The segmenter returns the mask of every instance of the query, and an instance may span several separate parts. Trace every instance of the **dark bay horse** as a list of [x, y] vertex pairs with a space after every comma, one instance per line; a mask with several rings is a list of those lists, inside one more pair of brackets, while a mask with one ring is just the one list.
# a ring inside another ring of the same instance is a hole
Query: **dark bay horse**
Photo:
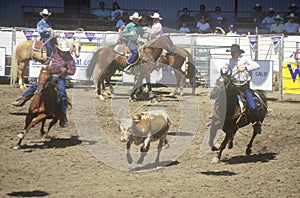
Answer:
[[[48, 133], [51, 128], [63, 115], [63, 111], [61, 103], [59, 102], [57, 92], [55, 86], [52, 82], [52, 75], [50, 69], [47, 67], [41, 69], [38, 79], [38, 87], [32, 100], [26, 117], [24, 130], [18, 134], [19, 139], [18, 143], [14, 147], [14, 149], [21, 149], [21, 143], [26, 134], [32, 127], [41, 122], [42, 124], [40, 131], [42, 138], [47, 138]], [[46, 119], [52, 119], [50, 123], [46, 132], [44, 130], [44, 126]]]
[[[215, 107], [212, 118], [212, 122], [210, 128], [210, 136], [209, 145], [211, 145], [213, 150], [219, 150], [218, 155], [213, 160], [214, 163], [220, 161], [222, 153], [228, 142], [228, 147], [230, 150], [233, 146], [233, 139], [238, 129], [243, 127], [251, 123], [255, 123], [256, 121], [255, 113], [250, 110], [243, 98], [243, 106], [241, 107], [241, 101], [238, 97], [238, 91], [229, 76], [223, 74], [217, 81], [215, 86], [211, 93], [211, 98], [216, 100]], [[260, 120], [262, 123], [267, 114], [267, 100], [265, 94], [261, 91], [255, 91], [254, 98], [260, 116]], [[220, 146], [214, 146], [214, 140], [216, 133], [218, 129], [222, 129], [226, 134], [226, 135]], [[257, 134], [253, 128], [253, 134], [251, 139], [247, 146], [246, 155], [250, 155], [253, 142]], [[246, 109], [242, 112], [241, 108], [245, 108]]]
[[[43, 64], [47, 61], [46, 47], [47, 46], [43, 45], [42, 41], [27, 40], [19, 43], [16, 47], [13, 53], [12, 58], [12, 63], [13, 75], [14, 83], [18, 77], [18, 83], [21, 89], [27, 88], [24, 82], [24, 75], [25, 67], [26, 69], [29, 65], [29, 61], [31, 60], [35, 60]], [[80, 55], [81, 45], [80, 39], [78, 38], [74, 38], [72, 39], [67, 39], [68, 42], [70, 46], [72, 46], [70, 50], [70, 53], [75, 55], [77, 59]], [[62, 39], [57, 39], [57, 41], [58, 43], [64, 40]], [[53, 37], [49, 37], [52, 38], [57, 38]]]
[[[114, 52], [115, 45], [111, 45], [103, 48], [98, 49], [94, 54], [86, 71], [87, 78], [91, 78], [93, 76], [95, 87], [95, 93], [100, 99], [104, 100], [104, 96], [101, 89], [104, 89], [103, 85], [105, 80], [108, 84], [112, 76], [115, 72], [117, 70], [123, 71], [124, 66], [126, 63], [126, 57], [118, 54]], [[157, 60], [161, 56], [163, 49], [171, 50], [173, 46], [173, 43], [169, 35], [167, 35], [153, 40], [147, 43], [141, 47], [140, 52], [139, 58], [136, 62], [135, 66], [133, 66], [132, 71], [135, 76], [134, 86], [131, 96], [132, 98], [144, 78], [146, 78], [146, 81], [150, 83], [150, 75], [153, 70]], [[113, 90], [110, 91], [113, 93]]]

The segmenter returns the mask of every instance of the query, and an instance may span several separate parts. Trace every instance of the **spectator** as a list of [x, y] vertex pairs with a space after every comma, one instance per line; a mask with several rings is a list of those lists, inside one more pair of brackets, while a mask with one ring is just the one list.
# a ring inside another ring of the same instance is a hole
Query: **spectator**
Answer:
[[149, 32], [148, 36], [148, 40], [155, 39], [153, 38], [161, 37], [163, 34], [162, 26], [160, 22], [161, 19], [162, 21], [162, 18], [161, 18], [159, 13], [154, 13], [151, 17], [153, 21], [152, 27]]
[[188, 28], [194, 27], [194, 21], [195, 21], [194, 17], [190, 16], [188, 8], [183, 8], [183, 14], [179, 17], [179, 21], [181, 25], [183, 21], [184, 22], [185, 22]]
[[221, 14], [221, 9], [218, 5], [216, 8], [215, 6], [215, 11], [212, 15], [212, 20], [216, 21], [217, 19], [217, 17], [222, 17], [224, 21], [224, 18]]
[[195, 15], [195, 19], [198, 20], [204, 15], [207, 21], [210, 21], [211, 20], [211, 16], [206, 10], [206, 6], [202, 4], [199, 9], [200, 9], [199, 13]]
[[286, 23], [289, 19], [290, 14], [293, 13], [295, 16], [296, 17], [299, 19], [300, 18], [300, 14], [298, 11], [297, 13], [298, 6], [295, 5], [297, 4], [292, 3], [294, 4], [290, 4], [292, 5], [288, 7], [289, 11], [284, 15], [284, 20]]
[[266, 15], [262, 12], [262, 8], [263, 8], [260, 4], [256, 4], [256, 6], [254, 8], [255, 11], [251, 14], [249, 18], [251, 23], [260, 23], [264, 17]]
[[282, 23], [283, 19], [280, 15], [276, 15], [276, 17], [274, 17], [275, 23], [271, 25], [270, 29], [270, 33], [274, 34], [279, 33], [284, 33], [284, 25]]
[[228, 28], [229, 30], [227, 34], [226, 32], [226, 36], [236, 36], [237, 34], [236, 30], [235, 29], [233, 24], [230, 24]]
[[182, 22], [182, 25], [179, 30], [180, 33], [184, 33], [185, 34], [190, 33], [190, 29], [187, 27], [186, 22]]
[[99, 4], [99, 9], [94, 10], [92, 13], [92, 14], [102, 18], [105, 19], [109, 19], [110, 17], [110, 12], [105, 8], [105, 4], [104, 1], [100, 1]]
[[124, 18], [127, 17], [123, 15], [122, 17], [120, 14], [121, 13], [117, 13], [115, 19], [116, 21], [116, 25], [115, 26], [117, 30], [122, 26], [125, 25], [125, 21]]
[[271, 25], [275, 23], [275, 20], [273, 18], [275, 12], [273, 8], [269, 8], [269, 10], [267, 16], [263, 18], [262, 22], [261, 23], [261, 27], [264, 28], [269, 29], [270, 31]]
[[289, 17], [287, 18], [289, 19], [288, 22], [287, 21], [284, 25], [284, 32], [289, 35], [298, 35], [299, 33], [299, 28], [300, 28], [299, 24], [295, 22], [296, 18], [294, 14], [295, 13], [291, 13]]
[[223, 17], [219, 16], [216, 18], [216, 22], [212, 23], [212, 27], [214, 31], [214, 34], [221, 34], [225, 35], [226, 34], [225, 29], [226, 31], [227, 25], [226, 26], [225, 22], [223, 22]]
[[212, 31], [209, 23], [208, 23], [206, 18], [205, 15], [203, 15], [200, 17], [200, 21], [197, 22], [196, 26], [197, 32], [201, 34], [212, 33]]
[[125, 11], [122, 10], [117, 2], [113, 2], [112, 6], [111, 19], [113, 21], [114, 21], [117, 14], [118, 13], [122, 16], [123, 16], [123, 12]]

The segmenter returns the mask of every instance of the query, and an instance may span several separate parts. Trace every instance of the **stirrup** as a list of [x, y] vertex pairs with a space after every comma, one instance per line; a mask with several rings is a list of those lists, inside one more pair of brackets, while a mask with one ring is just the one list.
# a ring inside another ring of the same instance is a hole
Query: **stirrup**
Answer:
[[15, 101], [11, 103], [13, 105], [18, 107], [22, 107], [26, 102], [26, 99], [24, 98], [20, 98]]

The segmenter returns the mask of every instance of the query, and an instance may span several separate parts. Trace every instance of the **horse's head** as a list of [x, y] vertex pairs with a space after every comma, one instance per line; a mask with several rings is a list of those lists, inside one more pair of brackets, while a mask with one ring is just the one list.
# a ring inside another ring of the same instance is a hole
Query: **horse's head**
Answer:
[[72, 45], [70, 52], [71, 54], [74, 53], [75, 57], [78, 58], [80, 56], [81, 46], [80, 38], [73, 38], [71, 45]]
[[52, 79], [52, 75], [51, 71], [49, 67], [45, 67], [41, 68], [41, 69], [38, 79], [38, 89], [40, 90], [44, 88], [50, 83]]

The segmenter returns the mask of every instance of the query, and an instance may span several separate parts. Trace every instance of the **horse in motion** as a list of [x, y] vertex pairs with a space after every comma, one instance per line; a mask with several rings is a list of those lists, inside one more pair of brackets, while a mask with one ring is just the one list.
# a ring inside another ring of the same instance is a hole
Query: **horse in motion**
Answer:
[[[13, 75], [14, 83], [18, 77], [18, 84], [22, 90], [23, 89], [27, 87], [26, 86], [24, 82], [24, 75], [25, 67], [26, 69], [29, 65], [29, 61], [31, 60], [35, 60], [43, 64], [47, 62], [48, 58], [46, 52], [46, 47], [42, 41], [38, 40], [27, 40], [19, 43], [16, 47], [13, 53], [12, 58], [12, 63]], [[70, 53], [75, 55], [77, 59], [80, 55], [81, 45], [80, 38], [74, 38], [72, 39], [66, 39], [70, 46], [72, 46], [70, 50]], [[64, 40], [62, 39], [57, 39], [58, 44]], [[55, 37], [50, 37], [49, 42], [51, 42], [51, 39], [55, 38], [56, 39]]]
[[[179, 93], [182, 97], [183, 93], [183, 89], [187, 78], [189, 79], [191, 85], [194, 86], [195, 80], [195, 66], [193, 58], [191, 54], [185, 49], [176, 45], [174, 45], [172, 49], [173, 50], [168, 53], [164, 54], [158, 59], [157, 63], [170, 66], [173, 70], [174, 71], [177, 82], [175, 89], [171, 93], [170, 95], [173, 96], [178, 94], [178, 88], [179, 90], [180, 88]], [[185, 69], [181, 69], [183, 65], [186, 60], [188, 57], [187, 66]]]
[[[40, 133], [43, 139], [47, 138], [47, 136], [51, 128], [63, 115], [63, 110], [61, 102], [59, 100], [58, 91], [56, 90], [56, 86], [52, 81], [52, 77], [51, 70], [47, 67], [43, 67], [40, 72], [38, 79], [38, 86], [29, 107], [28, 113], [26, 117], [24, 130], [18, 134], [19, 139], [18, 143], [14, 147], [14, 149], [21, 149], [21, 143], [25, 136], [32, 127], [41, 122], [42, 123]], [[44, 126], [47, 119], [52, 119], [50, 123], [46, 132], [44, 130]]]
[[[95, 94], [102, 100], [104, 100], [104, 95], [102, 91], [104, 88], [104, 80], [109, 84], [111, 78], [114, 74], [116, 70], [123, 71], [124, 66], [126, 63], [126, 57], [118, 54], [114, 51], [115, 45], [111, 45], [103, 48], [98, 49], [94, 54], [86, 71], [87, 78], [91, 78], [93, 76], [95, 87]], [[163, 49], [172, 50], [173, 43], [169, 35], [166, 35], [153, 40], [147, 43], [140, 48], [139, 58], [135, 61], [135, 65], [132, 69], [133, 74], [135, 74], [135, 81], [133, 90], [129, 96], [133, 99], [134, 95], [137, 91], [139, 86], [145, 77], [150, 87], [150, 73], [155, 69], [156, 62], [162, 53]], [[113, 92], [112, 85], [110, 87], [112, 94]]]
[[[256, 122], [255, 114], [247, 105], [246, 99], [242, 96], [240, 94], [235, 86], [236, 86], [229, 76], [226, 74], [222, 73], [221, 77], [216, 81], [216, 85], [211, 93], [211, 99], [215, 99], [215, 106], [211, 122], [210, 131], [210, 137], [209, 144], [212, 148], [212, 150], [219, 150], [218, 155], [213, 159], [213, 163], [219, 162], [221, 158], [222, 153], [228, 143], [229, 150], [233, 147], [233, 140], [236, 133], [238, 129], [250, 124]], [[268, 111], [267, 106], [267, 100], [265, 94], [261, 91], [254, 91], [254, 98], [260, 117], [260, 121], [263, 122], [266, 116]], [[222, 129], [226, 133], [225, 137], [220, 146], [214, 145], [214, 140], [216, 133], [218, 129]], [[253, 134], [251, 139], [247, 146], [246, 155], [250, 155], [253, 142], [257, 134], [257, 133], [253, 125]]]

